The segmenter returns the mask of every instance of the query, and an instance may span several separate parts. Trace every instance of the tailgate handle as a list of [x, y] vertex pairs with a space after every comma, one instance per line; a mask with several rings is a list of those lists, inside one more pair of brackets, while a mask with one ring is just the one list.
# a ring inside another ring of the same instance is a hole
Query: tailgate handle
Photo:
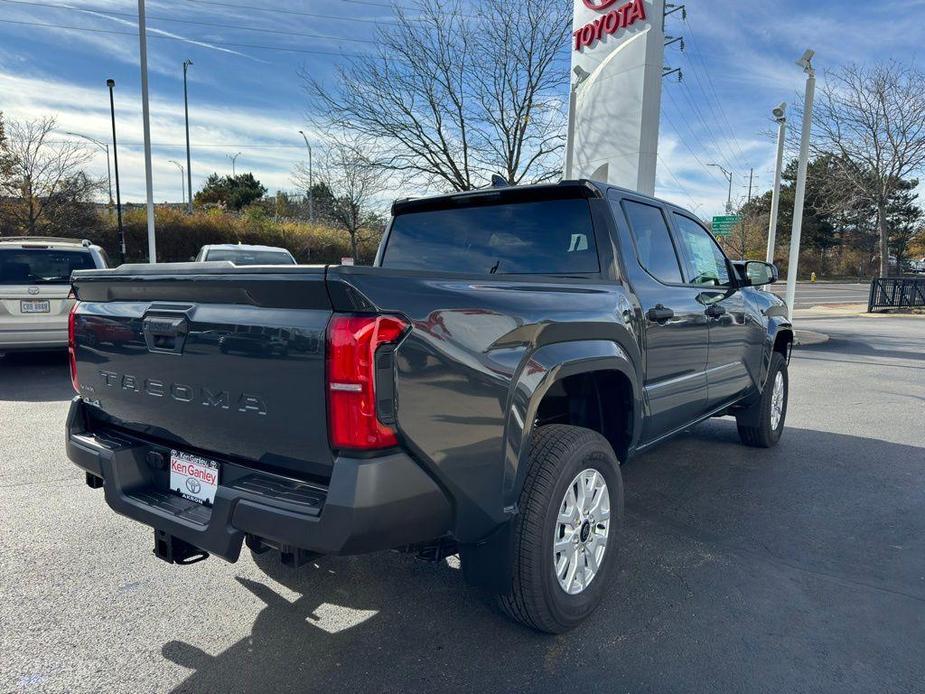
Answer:
[[152, 315], [144, 317], [143, 324], [143, 332], [148, 349], [152, 352], [157, 352], [178, 354], [182, 353], [183, 346], [188, 332], [188, 322], [186, 316], [170, 316]]

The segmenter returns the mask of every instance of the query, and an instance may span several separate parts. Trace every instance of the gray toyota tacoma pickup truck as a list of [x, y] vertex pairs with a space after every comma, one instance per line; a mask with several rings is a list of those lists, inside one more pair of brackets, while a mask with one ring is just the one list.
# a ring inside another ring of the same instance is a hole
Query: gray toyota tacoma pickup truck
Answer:
[[779, 441], [786, 416], [792, 330], [783, 301], [755, 287], [776, 281], [775, 268], [762, 262], [731, 262], [695, 215], [666, 202], [586, 180], [492, 189], [396, 202], [374, 266], [234, 266], [229, 263], [133, 265], [74, 273], [76, 304], [70, 316], [70, 363], [75, 396], [66, 424], [67, 453], [114, 511], [154, 528], [154, 555], [168, 562], [187, 565], [212, 554], [236, 562], [244, 544], [254, 553], [278, 552], [283, 563], [296, 566], [319, 554], [356, 554], [397, 548], [437, 560], [458, 552], [466, 580], [497, 593], [504, 612], [539, 631], [562, 632], [581, 622], [598, 605], [617, 562], [623, 492], [620, 464], [672, 434], [708, 417], [732, 415], [745, 445], [768, 447]]

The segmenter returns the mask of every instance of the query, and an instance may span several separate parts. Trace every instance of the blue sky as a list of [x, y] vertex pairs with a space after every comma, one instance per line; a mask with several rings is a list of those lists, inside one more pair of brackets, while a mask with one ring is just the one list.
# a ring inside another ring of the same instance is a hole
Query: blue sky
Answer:
[[[301, 67], [326, 80], [341, 54], [368, 51], [377, 20], [388, 21], [392, 11], [388, 0], [355, 0], [261, 3], [256, 0], [154, 0], [147, 2], [155, 200], [180, 200], [180, 173], [169, 160], [185, 163], [181, 62], [191, 58], [190, 91], [194, 190], [210, 172], [231, 173], [229, 156], [238, 152], [237, 171], [252, 171], [271, 189], [293, 190], [291, 168], [306, 155], [298, 129], [305, 129], [306, 97], [296, 73]], [[658, 192], [706, 217], [721, 211], [727, 184], [707, 163], [718, 162], [735, 171], [734, 196], [745, 196], [749, 167], [755, 167], [755, 191], [765, 191], [771, 184], [774, 149], [769, 112], [773, 106], [802, 92], [803, 74], [794, 62], [807, 46], [816, 49], [819, 72], [851, 61], [866, 62], [895, 58], [909, 63], [918, 60], [925, 34], [925, 0], [782, 0], [772, 3], [749, 0], [691, 0], [686, 21], [670, 18], [667, 33], [685, 36], [687, 51], [667, 48], [666, 65], [683, 68], [684, 83], [664, 82]], [[110, 140], [107, 77], [115, 78], [123, 200], [143, 200], [144, 188], [136, 3], [131, 0], [0, 0], [0, 108], [9, 119], [56, 115], [60, 130], [78, 131], [105, 141]], [[89, 165], [94, 175], [105, 176], [106, 158], [102, 153]], [[569, 45], [562, 45], [563, 65], [567, 65]]]

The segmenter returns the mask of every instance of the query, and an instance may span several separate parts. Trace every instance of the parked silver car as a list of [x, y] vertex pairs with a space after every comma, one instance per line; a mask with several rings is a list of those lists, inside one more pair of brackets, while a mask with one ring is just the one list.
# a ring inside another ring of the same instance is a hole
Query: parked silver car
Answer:
[[0, 353], [16, 350], [36, 350], [66, 348], [68, 339], [68, 315], [74, 300], [69, 298], [71, 273], [75, 270], [108, 267], [109, 263], [105, 251], [85, 240], [39, 237], [0, 237]]

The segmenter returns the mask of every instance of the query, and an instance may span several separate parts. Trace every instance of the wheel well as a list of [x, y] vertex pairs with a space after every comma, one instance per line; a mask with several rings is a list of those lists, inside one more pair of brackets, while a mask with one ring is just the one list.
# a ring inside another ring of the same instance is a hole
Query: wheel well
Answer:
[[537, 410], [536, 426], [556, 423], [585, 427], [601, 433], [610, 443], [620, 462], [625, 460], [633, 436], [633, 390], [629, 380], [622, 372], [610, 370], [577, 374], [558, 381], [545, 394]]
[[793, 341], [793, 333], [789, 330], [780, 330], [776, 336], [773, 351], [781, 354], [785, 360], [789, 360], [790, 347]]

